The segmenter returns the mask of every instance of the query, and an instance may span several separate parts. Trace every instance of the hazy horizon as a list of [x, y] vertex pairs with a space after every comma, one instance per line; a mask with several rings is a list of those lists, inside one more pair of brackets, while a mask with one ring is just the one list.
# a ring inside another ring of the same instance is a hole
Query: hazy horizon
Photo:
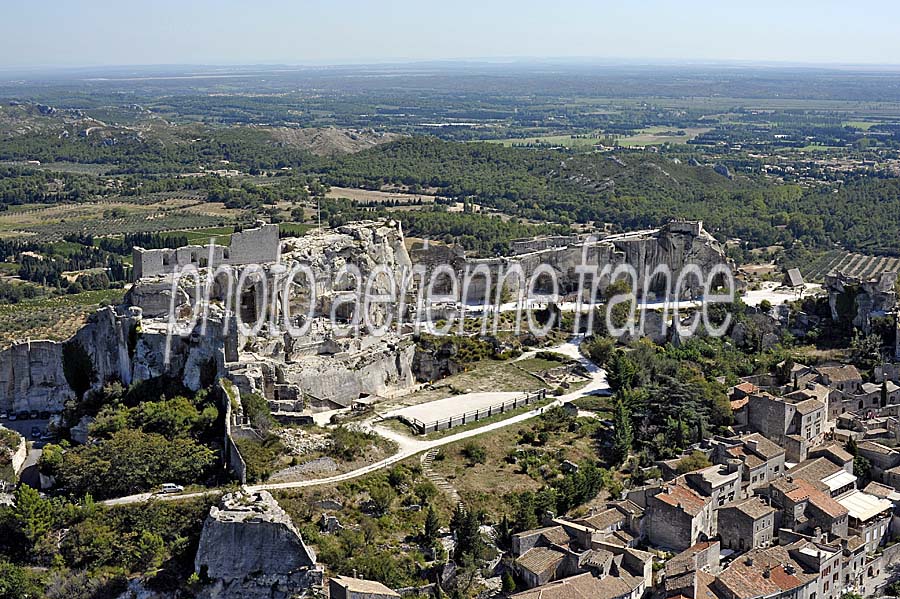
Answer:
[[488, 3], [462, 0], [452, 5], [436, 5], [406, 0], [367, 3], [360, 0], [292, 2], [271, 0], [248, 6], [233, 0], [182, 3], [166, 0], [144, 6], [100, 0], [88, 2], [6, 5], [0, 28], [0, 68], [11, 70], [145, 66], [331, 66], [473, 61], [591, 61], [629, 63], [734, 63], [799, 66], [895, 66], [900, 64], [900, 41], [893, 28], [900, 18], [900, 5], [878, 1], [854, 3], [802, 0], [790, 3], [762, 0], [750, 11], [706, 0], [677, 4], [653, 0], [636, 5], [570, 0], [552, 6], [533, 0]]

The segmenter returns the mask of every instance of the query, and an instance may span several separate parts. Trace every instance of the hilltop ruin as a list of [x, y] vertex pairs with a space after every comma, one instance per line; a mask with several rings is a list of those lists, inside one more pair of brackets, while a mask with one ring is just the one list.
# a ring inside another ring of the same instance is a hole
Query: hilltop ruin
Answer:
[[[412, 298], [422, 289], [417, 282], [399, 292], [396, 304], [361, 305], [353, 300], [360, 294], [359, 279], [376, 282], [369, 293], [390, 294], [392, 285], [417, 266], [427, 271], [442, 263], [459, 273], [483, 264], [494, 270], [517, 263], [528, 278], [540, 264], [547, 264], [559, 275], [563, 295], [575, 287], [583, 251], [589, 264], [632, 265], [642, 277], [663, 264], [676, 275], [691, 264], [705, 271], [726, 262], [721, 246], [697, 223], [671, 223], [661, 229], [616, 235], [592, 241], [571, 237], [516, 242], [513, 256], [486, 260], [469, 258], [462, 251], [437, 244], [408, 250], [400, 223], [392, 221], [361, 222], [280, 240], [277, 225], [263, 225], [234, 234], [228, 247], [213, 245], [156, 250], [135, 249], [135, 280], [121, 306], [101, 308], [69, 342], [27, 341], [0, 352], [0, 409], [61, 412], [66, 401], [111, 379], [130, 384], [167, 374], [194, 390], [210, 385], [218, 377], [228, 377], [241, 393], [258, 393], [267, 399], [275, 413], [306, 414], [347, 407], [361, 396], [385, 394], [412, 386], [419, 377], [428, 380], [429, 372], [417, 377], [416, 367], [428, 360], [417, 360], [413, 324], [423, 317]], [[360, 333], [361, 310], [375, 326], [402, 319], [403, 325], [387, 327], [382, 335]], [[74, 357], [91, 366], [74, 385], [65, 367]], [[185, 267], [196, 275], [189, 279], [176, 279], [174, 272]], [[488, 290], [476, 281], [470, 292], [483, 297]], [[335, 323], [359, 334], [340, 335]], [[357, 273], [344, 278], [335, 274], [345, 270]], [[697, 289], [686, 288], [684, 294], [697, 295]], [[240, 323], [257, 323], [255, 331]], [[601, 292], [610, 280], [599, 281]], [[298, 335], [286, 325], [302, 330]]]

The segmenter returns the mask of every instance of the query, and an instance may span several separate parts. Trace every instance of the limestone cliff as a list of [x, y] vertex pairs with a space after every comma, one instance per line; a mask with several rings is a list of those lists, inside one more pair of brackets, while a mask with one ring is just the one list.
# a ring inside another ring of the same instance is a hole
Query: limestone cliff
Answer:
[[828, 295], [832, 318], [836, 322], [849, 321], [851, 325], [867, 334], [871, 331], [871, 322], [874, 317], [884, 316], [897, 309], [897, 290], [896, 285], [898, 278], [897, 273], [887, 272], [872, 280], [865, 280], [840, 273], [826, 275], [825, 285]]
[[322, 586], [323, 570], [317, 565], [315, 552], [306, 545], [288, 515], [267, 491], [252, 494], [239, 492], [223, 496], [221, 507], [213, 507], [204, 524], [195, 561], [196, 572], [203, 578], [207, 577], [212, 583], [201, 591], [200, 596], [212, 599], [286, 599]]

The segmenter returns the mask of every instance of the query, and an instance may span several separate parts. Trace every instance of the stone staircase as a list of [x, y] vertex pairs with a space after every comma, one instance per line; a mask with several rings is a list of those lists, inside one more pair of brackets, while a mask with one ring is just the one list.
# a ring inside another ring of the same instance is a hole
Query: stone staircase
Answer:
[[438, 489], [447, 494], [453, 504], [462, 507], [462, 501], [456, 489], [442, 476], [433, 470], [432, 465], [439, 448], [432, 448], [423, 454], [420, 460], [422, 467], [423, 473], [427, 479], [435, 485]]

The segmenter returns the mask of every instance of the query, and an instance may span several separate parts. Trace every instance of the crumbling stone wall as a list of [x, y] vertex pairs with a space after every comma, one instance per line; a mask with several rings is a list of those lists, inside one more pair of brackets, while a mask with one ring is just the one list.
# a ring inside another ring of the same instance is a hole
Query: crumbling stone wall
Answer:
[[225, 264], [230, 265], [263, 264], [277, 262], [279, 254], [279, 229], [277, 224], [260, 224], [256, 228], [248, 229], [232, 234], [229, 247], [214, 244], [185, 246], [177, 249], [147, 249], [135, 247], [133, 251], [134, 280], [173, 273], [176, 268], [191, 265], [201, 268], [208, 266], [211, 250], [213, 266]]

